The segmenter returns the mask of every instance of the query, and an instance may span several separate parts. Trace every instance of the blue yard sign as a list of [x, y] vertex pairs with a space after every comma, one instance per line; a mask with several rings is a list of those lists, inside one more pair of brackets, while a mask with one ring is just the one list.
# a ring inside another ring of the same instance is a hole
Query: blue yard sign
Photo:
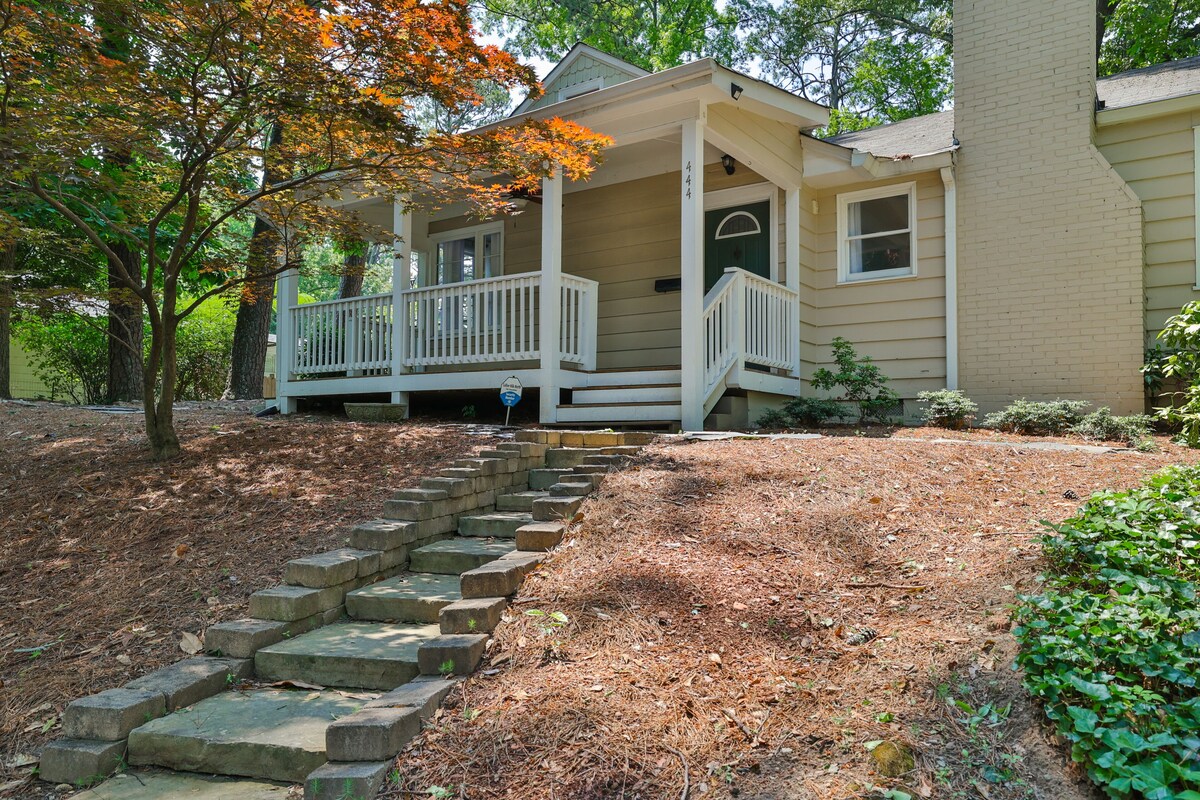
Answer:
[[502, 382], [500, 389], [500, 399], [502, 403], [506, 408], [506, 420], [505, 425], [508, 426], [509, 416], [512, 408], [521, 400], [523, 386], [516, 376], [511, 376]]

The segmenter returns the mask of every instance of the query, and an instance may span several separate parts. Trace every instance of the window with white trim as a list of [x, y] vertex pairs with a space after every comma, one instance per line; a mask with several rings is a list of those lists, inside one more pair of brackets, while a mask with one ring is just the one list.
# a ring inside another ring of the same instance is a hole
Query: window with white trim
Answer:
[[502, 223], [449, 232], [434, 238], [434, 282], [439, 285], [470, 281], [503, 274]]
[[915, 275], [917, 263], [916, 214], [915, 184], [909, 183], [838, 195], [838, 282], [843, 283]]
[[751, 214], [745, 211], [735, 211], [724, 218], [717, 227], [716, 233], [714, 238], [718, 240], [727, 239], [757, 234], [761, 233], [761, 228], [757, 219]]

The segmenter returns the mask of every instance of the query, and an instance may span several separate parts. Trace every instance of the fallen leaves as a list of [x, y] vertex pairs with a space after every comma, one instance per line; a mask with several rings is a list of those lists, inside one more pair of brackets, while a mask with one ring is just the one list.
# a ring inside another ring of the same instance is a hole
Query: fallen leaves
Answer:
[[195, 655], [203, 650], [203, 641], [197, 636], [189, 632], [185, 632], [181, 634], [179, 642], [179, 649], [189, 655]]

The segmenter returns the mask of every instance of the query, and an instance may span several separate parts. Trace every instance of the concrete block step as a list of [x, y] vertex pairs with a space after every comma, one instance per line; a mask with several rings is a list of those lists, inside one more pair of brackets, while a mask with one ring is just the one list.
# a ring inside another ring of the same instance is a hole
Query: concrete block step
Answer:
[[347, 593], [346, 608], [348, 616], [361, 620], [409, 622], [429, 624], [438, 623], [440, 610], [445, 606], [461, 599], [460, 582], [458, 576], [422, 573], [409, 573]]
[[496, 511], [522, 511], [527, 512], [531, 511], [534, 500], [547, 496], [547, 491], [530, 491], [516, 492], [508, 494], [498, 495], [496, 499]]
[[555, 468], [535, 469], [530, 471], [529, 476], [529, 486], [531, 490], [542, 491], [548, 489], [552, 485], [560, 481], [563, 476], [575, 474], [571, 468], [568, 467], [564, 468]]
[[[515, 538], [517, 528], [529, 523], [533, 520], [528, 512], [496, 512], [494, 513], [459, 517], [458, 523], [458, 531], [461, 536], [472, 537]], [[529, 505], [532, 509], [532, 499]]]
[[256, 779], [222, 777], [153, 770], [136, 770], [119, 774], [95, 788], [71, 796], [75, 800], [167, 800], [171, 798], [185, 798], [192, 800], [281, 800], [287, 797], [287, 784]]
[[546, 456], [546, 468], [560, 469], [578, 466], [595, 454], [594, 450], [581, 447], [577, 448], [565, 448], [548, 449]]
[[413, 550], [411, 554], [410, 569], [414, 572], [436, 573], [456, 576], [502, 557], [515, 549], [515, 542], [509, 540], [489, 541], [484, 539], [467, 537], [457, 537], [441, 541]]
[[184, 711], [156, 719], [132, 731], [128, 741], [128, 761], [134, 766], [157, 766], [188, 772], [240, 776], [301, 783], [309, 773], [326, 763], [325, 731], [335, 719], [354, 713], [363, 703], [363, 699], [346, 697], [337, 692], [293, 691], [277, 689], [261, 689], [245, 692], [225, 692], [202, 701]]
[[351, 622], [327, 626], [259, 650], [255, 656], [256, 672], [260, 678], [273, 681], [290, 679], [325, 686], [388, 690], [407, 682], [417, 675], [417, 649], [422, 642], [441, 633], [438, 625], [392, 624], [372, 622]]

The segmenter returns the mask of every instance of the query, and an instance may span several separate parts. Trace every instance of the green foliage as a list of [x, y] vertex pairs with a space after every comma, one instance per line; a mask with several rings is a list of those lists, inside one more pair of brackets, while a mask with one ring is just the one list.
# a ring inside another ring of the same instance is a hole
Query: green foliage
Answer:
[[179, 326], [177, 344], [178, 369], [176, 390], [179, 398], [186, 400], [206, 400], [219, 398], [225, 389], [231, 365], [233, 332], [236, 322], [236, 307], [220, 296], [203, 301]]
[[839, 402], [828, 398], [802, 397], [788, 400], [780, 410], [769, 409], [761, 415], [757, 423], [761, 428], [776, 429], [803, 427], [816, 427], [831, 419], [841, 416], [842, 407]]
[[630, 63], [652, 72], [676, 66], [702, 56], [711, 56], [725, 63], [732, 63], [738, 44], [735, 33], [739, 20], [737, 15], [714, 0], [613, 0], [609, 2], [558, 2], [554, 0], [490, 0], [483, 4], [483, 26], [488, 32], [502, 35], [507, 49], [521, 55], [558, 60], [577, 42], [584, 42]]
[[1098, 5], [1104, 25], [1099, 61], [1099, 74], [1103, 76], [1193, 56], [1200, 54], [1200, 2], [1196, 0], [1102, 0]]
[[1030, 401], [1022, 398], [1014, 402], [1002, 411], [986, 415], [983, 426], [1003, 431], [1026, 435], [1062, 435], [1070, 432], [1082, 419], [1082, 413], [1089, 403], [1085, 401], [1059, 399], [1046, 402]]
[[1104, 492], [1091, 497], [1075, 516], [1056, 526], [1043, 545], [1049, 564], [1042, 595], [1021, 597], [1014, 632], [1022, 647], [1016, 663], [1024, 670], [1024, 685], [1042, 702], [1059, 735], [1071, 743], [1071, 755], [1112, 798], [1200, 798], [1200, 693], [1200, 610], [1195, 587], [1200, 578], [1200, 541], [1196, 534], [1200, 513], [1200, 466], [1172, 467], [1150, 478], [1143, 486], [1126, 492]]
[[1122, 442], [1131, 447], [1144, 447], [1150, 433], [1152, 418], [1147, 415], [1114, 416], [1109, 407], [1102, 407], [1084, 417], [1072, 428], [1072, 432], [1091, 440]]
[[928, 404], [922, 409], [922, 417], [927, 425], [958, 430], [968, 427], [974, 419], [979, 406], [960, 390], [943, 389], [934, 391], [925, 391], [918, 393], [918, 399]]
[[898, 396], [886, 386], [888, 379], [869, 357], [859, 357], [851, 343], [842, 337], [836, 337], [832, 343], [834, 361], [837, 367], [837, 373], [821, 367], [815, 371], [812, 380], [813, 387], [823, 391], [831, 391], [841, 388], [843, 392], [843, 399], [858, 406], [860, 424], [868, 420], [887, 421], [896, 411], [899, 401]]
[[16, 339], [29, 354], [35, 374], [48, 388], [52, 399], [70, 399], [74, 402], [92, 404], [104, 402], [106, 395], [108, 340], [103, 328], [105, 320], [81, 316], [70, 312], [60, 311], [39, 315], [27, 315], [14, 323], [13, 332]]
[[1163, 354], [1153, 363], [1149, 362], [1142, 370], [1146, 375], [1149, 369], [1161, 374], [1161, 380], [1172, 379], [1184, 385], [1183, 390], [1165, 395], [1166, 405], [1157, 408], [1158, 417], [1180, 430], [1180, 439], [1190, 447], [1200, 447], [1200, 302], [1192, 302], [1185, 305], [1178, 314], [1170, 318], [1158, 336], [1161, 345], [1156, 350]]

